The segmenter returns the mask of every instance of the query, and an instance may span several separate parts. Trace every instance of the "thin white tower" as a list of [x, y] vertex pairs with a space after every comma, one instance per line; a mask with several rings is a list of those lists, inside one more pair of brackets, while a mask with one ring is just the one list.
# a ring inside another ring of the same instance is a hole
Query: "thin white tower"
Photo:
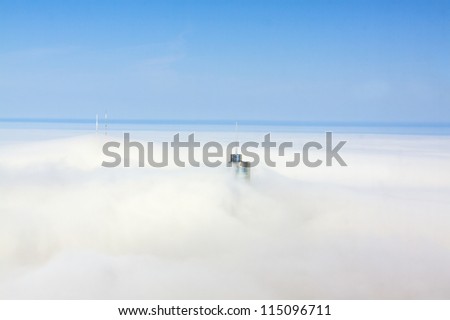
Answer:
[[[238, 129], [238, 123], [236, 120], [235, 125], [235, 138], [236, 140], [234, 141], [239, 142]], [[235, 149], [235, 154], [237, 154], [237, 146]]]
[[107, 110], [105, 113], [105, 135], [107, 135], [108, 123], [108, 119]]

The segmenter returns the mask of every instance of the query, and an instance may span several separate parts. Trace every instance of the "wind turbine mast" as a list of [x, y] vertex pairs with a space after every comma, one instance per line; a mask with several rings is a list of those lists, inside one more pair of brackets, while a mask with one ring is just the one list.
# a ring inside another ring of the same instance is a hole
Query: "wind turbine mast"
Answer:
[[106, 110], [105, 113], [105, 117], [104, 115], [105, 119], [105, 135], [107, 135], [108, 123], [108, 115]]

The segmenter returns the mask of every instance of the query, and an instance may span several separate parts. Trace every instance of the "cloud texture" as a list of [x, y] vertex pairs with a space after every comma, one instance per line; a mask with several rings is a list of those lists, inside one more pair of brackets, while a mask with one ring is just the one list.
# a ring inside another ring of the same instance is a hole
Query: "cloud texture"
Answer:
[[[344, 155], [349, 167], [292, 168], [259, 166], [253, 169], [251, 181], [236, 180], [230, 168], [103, 168], [99, 165], [104, 158], [101, 152], [104, 137], [85, 135], [75, 137], [0, 144], [0, 298], [103, 299], [330, 299], [396, 299], [423, 298], [450, 299], [450, 199], [450, 139], [445, 137], [425, 137], [369, 135], [349, 135]], [[296, 142], [311, 138], [301, 134], [290, 134], [283, 137]]]

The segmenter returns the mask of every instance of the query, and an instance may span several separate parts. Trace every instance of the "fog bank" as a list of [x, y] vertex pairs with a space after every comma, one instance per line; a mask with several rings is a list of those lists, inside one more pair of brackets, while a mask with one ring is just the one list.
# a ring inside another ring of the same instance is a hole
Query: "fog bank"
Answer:
[[[259, 166], [253, 169], [251, 181], [235, 179], [232, 168], [149, 168], [102, 168], [102, 145], [109, 137], [90, 135], [0, 144], [0, 299], [324, 299], [450, 299], [450, 153], [450, 137], [354, 135], [336, 137], [349, 140], [342, 153], [348, 166], [309, 168], [301, 166], [295, 168]], [[298, 142], [310, 140], [313, 136], [279, 133], [278, 138]]]

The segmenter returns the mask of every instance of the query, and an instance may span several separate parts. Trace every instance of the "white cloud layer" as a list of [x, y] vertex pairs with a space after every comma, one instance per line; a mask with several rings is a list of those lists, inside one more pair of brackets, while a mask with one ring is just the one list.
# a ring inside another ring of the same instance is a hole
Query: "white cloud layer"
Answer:
[[[345, 135], [348, 142], [342, 154], [349, 166], [345, 167], [252, 168], [252, 181], [235, 180], [231, 168], [101, 168], [103, 137], [89, 135], [65, 138], [0, 144], [0, 298], [105, 299], [254, 299], [323, 299], [346, 298], [402, 299], [419, 298], [450, 299], [450, 139], [445, 137], [424, 137], [369, 135]], [[301, 141], [312, 137], [302, 134], [290, 134], [288, 140]]]

